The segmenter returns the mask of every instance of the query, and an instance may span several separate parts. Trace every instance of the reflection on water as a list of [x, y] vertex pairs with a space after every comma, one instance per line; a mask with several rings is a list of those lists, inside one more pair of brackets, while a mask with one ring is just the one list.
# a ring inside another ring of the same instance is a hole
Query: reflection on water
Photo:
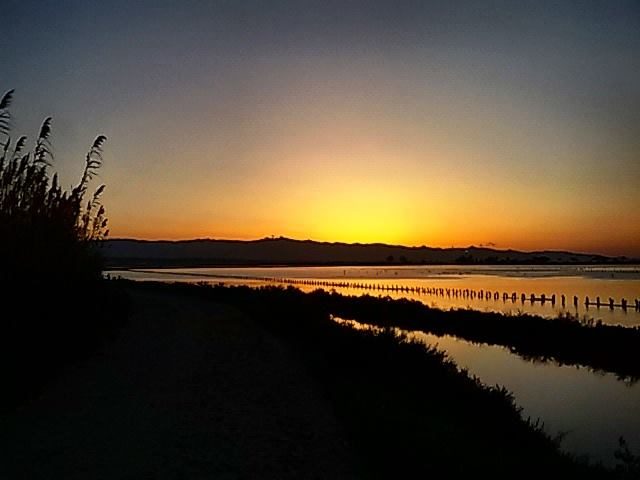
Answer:
[[[334, 289], [340, 293], [352, 295], [387, 295], [393, 298], [410, 298], [441, 308], [469, 308], [510, 313], [524, 312], [553, 317], [565, 312], [578, 316], [600, 319], [607, 324], [640, 325], [640, 313], [635, 307], [640, 298], [640, 265], [619, 266], [418, 266], [396, 267], [296, 267], [194, 268], [113, 271], [109, 273], [136, 280], [200, 282], [204, 281], [254, 285], [277, 284], [293, 284], [306, 291], [318, 288]], [[592, 303], [599, 297], [602, 306], [585, 305], [587, 296]], [[623, 298], [629, 303], [627, 309], [622, 308]], [[614, 308], [609, 308], [609, 298], [614, 300]], [[476, 293], [465, 295], [464, 291]]]
[[[640, 451], [640, 384], [628, 385], [619, 381], [611, 374], [599, 374], [583, 368], [560, 366], [550, 363], [535, 363], [524, 360], [501, 347], [478, 345], [449, 336], [437, 336], [420, 332], [405, 332], [411, 337], [430, 345], [434, 345], [443, 350], [461, 367], [467, 369], [471, 375], [477, 375], [484, 384], [504, 386], [514, 394], [517, 405], [523, 408], [523, 416], [543, 421], [547, 432], [553, 436], [560, 432], [567, 432], [562, 444], [565, 450], [578, 454], [586, 454], [609, 465], [615, 464], [613, 454], [618, 446], [618, 437], [623, 435], [634, 452]], [[356, 322], [348, 321], [358, 328], [366, 327]], [[345, 321], [335, 317], [336, 321]]]

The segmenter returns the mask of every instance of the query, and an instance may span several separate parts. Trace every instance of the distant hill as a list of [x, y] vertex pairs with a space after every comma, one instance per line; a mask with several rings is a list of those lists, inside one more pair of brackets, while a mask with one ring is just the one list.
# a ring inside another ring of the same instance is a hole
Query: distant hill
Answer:
[[108, 268], [217, 266], [228, 265], [359, 265], [444, 264], [548, 264], [625, 263], [632, 261], [624, 257], [616, 257], [559, 251], [524, 252], [513, 250], [501, 250], [471, 246], [467, 248], [450, 248], [414, 247], [380, 244], [353, 244], [320, 242], [308, 240], [295, 240], [282, 237], [248, 241], [199, 239], [182, 241], [152, 241], [128, 239], [113, 239], [105, 242], [103, 251]]

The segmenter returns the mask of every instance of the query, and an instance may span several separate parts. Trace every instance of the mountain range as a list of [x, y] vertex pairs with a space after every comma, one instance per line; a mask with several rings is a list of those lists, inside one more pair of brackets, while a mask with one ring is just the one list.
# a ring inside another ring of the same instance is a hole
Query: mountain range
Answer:
[[171, 241], [125, 239], [110, 239], [103, 242], [102, 251], [108, 268], [161, 267], [195, 267], [243, 265], [364, 265], [415, 264], [557, 264], [630, 263], [638, 261], [624, 257], [609, 257], [603, 255], [550, 250], [529, 252], [470, 246], [466, 248], [437, 248], [424, 246], [414, 247], [374, 243], [370, 244], [327, 242], [274, 237], [251, 241], [202, 239]]

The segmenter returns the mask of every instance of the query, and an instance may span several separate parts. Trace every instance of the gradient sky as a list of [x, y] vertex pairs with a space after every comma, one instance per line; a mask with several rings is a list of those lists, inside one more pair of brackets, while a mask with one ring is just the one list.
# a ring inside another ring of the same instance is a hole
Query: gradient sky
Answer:
[[110, 219], [112, 237], [165, 238], [257, 238], [274, 235], [333, 241], [381, 242], [441, 246], [495, 243], [498, 248], [577, 250], [640, 256], [640, 1], [521, 2], [231, 1], [206, 2], [86, 1], [39, 2], [4, 0], [2, 10], [0, 90], [17, 89], [13, 109], [15, 134], [35, 135], [44, 116], [53, 115], [55, 167], [70, 186], [80, 174], [84, 152], [98, 133], [109, 136], [100, 180], [108, 185], [104, 200]]

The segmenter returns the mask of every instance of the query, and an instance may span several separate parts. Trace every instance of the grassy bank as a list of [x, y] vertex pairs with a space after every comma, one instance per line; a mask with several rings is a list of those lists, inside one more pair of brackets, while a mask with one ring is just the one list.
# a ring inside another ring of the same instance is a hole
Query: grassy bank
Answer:
[[626, 382], [633, 383], [640, 379], [640, 363], [637, 358], [640, 347], [640, 328], [582, 322], [570, 316], [562, 316], [552, 319], [529, 314], [507, 315], [495, 312], [483, 312], [467, 309], [443, 310], [428, 307], [416, 300], [383, 298], [370, 296], [352, 297], [318, 291], [310, 294], [308, 301], [318, 308], [335, 315], [382, 327], [392, 326], [407, 330], [419, 331], [440, 335], [449, 334], [472, 342], [507, 347], [513, 353], [531, 361], [552, 361], [562, 365], [582, 365], [597, 371], [613, 373]]
[[[309, 370], [328, 398], [359, 456], [364, 478], [400, 478], [436, 475], [458, 478], [469, 475], [489, 475], [493, 478], [528, 478], [551, 473], [573, 478], [617, 478], [616, 473], [585, 464], [560, 451], [557, 443], [535, 425], [522, 419], [511, 395], [504, 389], [488, 387], [463, 372], [441, 352], [396, 336], [388, 329], [382, 333], [357, 331], [334, 323], [329, 318], [329, 311], [336, 307], [338, 297], [324, 294], [305, 294], [293, 289], [255, 289], [153, 284], [131, 284], [135, 289], [150, 289], [168, 294], [180, 293], [235, 306], [284, 341]], [[345, 303], [356, 300], [341, 298]]]
[[[527, 314], [509, 315], [496, 312], [484, 312], [467, 309], [443, 310], [429, 307], [419, 301], [367, 295], [359, 296], [350, 296], [319, 290], [307, 294], [292, 288], [285, 290], [279, 287], [265, 287], [251, 294], [260, 297], [279, 297], [286, 301], [304, 302], [308, 309], [327, 315], [333, 315], [379, 327], [396, 327], [401, 329], [441, 335], [451, 335], [476, 343], [506, 347], [513, 353], [532, 361], [551, 361], [561, 365], [580, 365], [599, 371], [616, 374], [620, 379], [631, 384], [640, 379], [640, 364], [637, 353], [640, 349], [640, 327], [628, 327], [581, 321], [568, 315], [553, 319]], [[236, 294], [221, 286], [214, 286], [208, 290], [211, 296], [223, 299]]]

